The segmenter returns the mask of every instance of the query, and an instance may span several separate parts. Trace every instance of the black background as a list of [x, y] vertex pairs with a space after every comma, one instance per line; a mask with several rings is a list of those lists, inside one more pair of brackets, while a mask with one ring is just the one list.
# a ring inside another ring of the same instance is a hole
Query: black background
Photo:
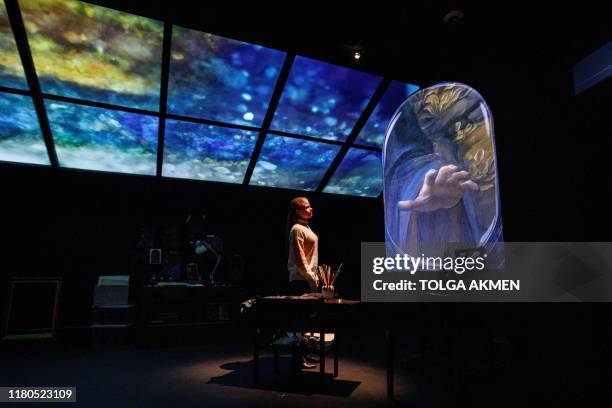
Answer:
[[[477, 89], [489, 104], [494, 116], [504, 233], [506, 241], [609, 241], [610, 212], [608, 202], [610, 187], [608, 168], [611, 127], [609, 120], [610, 79], [577, 96], [573, 94], [572, 68], [575, 63], [611, 39], [604, 11], [582, 5], [580, 9], [541, 8], [513, 3], [478, 6], [463, 1], [412, 5], [375, 2], [366, 5], [307, 2], [300, 4], [218, 4], [187, 2], [94, 1], [99, 4], [201, 30], [256, 43], [426, 86], [442, 81], [460, 81]], [[275, 293], [285, 279], [284, 229], [288, 200], [297, 195], [308, 195], [315, 210], [313, 228], [320, 237], [320, 262], [346, 264], [338, 290], [351, 297], [359, 294], [359, 244], [363, 241], [384, 241], [382, 200], [212, 183], [1, 164], [0, 173], [2, 182], [1, 217], [4, 256], [0, 261], [4, 281], [10, 276], [63, 276], [64, 282], [60, 318], [62, 326], [88, 325], [93, 287], [98, 274], [135, 274], [135, 247], [140, 227], [182, 223], [188, 213], [201, 212], [207, 214], [206, 228], [224, 239], [226, 252], [242, 254], [246, 258], [247, 286], [252, 294]], [[516, 321], [524, 319], [527, 308], [571, 319], [572, 313], [595, 320], [606, 315], [607, 305], [574, 306], [568, 305], [496, 305], [480, 313], [512, 315]], [[461, 23], [448, 25], [442, 22], [443, 15], [455, 8], [466, 13]], [[359, 45], [364, 58], [356, 64], [350, 54]]]

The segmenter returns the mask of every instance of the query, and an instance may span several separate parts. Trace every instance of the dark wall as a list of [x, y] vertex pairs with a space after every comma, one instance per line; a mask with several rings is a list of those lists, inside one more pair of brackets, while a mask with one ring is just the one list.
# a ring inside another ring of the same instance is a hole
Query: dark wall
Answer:
[[[521, 31], [521, 21], [500, 25], [492, 17], [487, 25], [475, 24], [459, 29], [437, 25], [389, 42], [389, 47], [375, 50], [364, 68], [402, 80], [421, 79], [424, 86], [441, 81], [460, 81], [472, 86], [481, 93], [490, 106], [494, 116], [505, 240], [512, 241], [609, 241], [610, 215], [607, 196], [611, 191], [606, 169], [612, 130], [608, 115], [612, 83], [610, 79], [579, 96], [572, 95], [572, 66], [578, 58], [571, 53], [570, 44], [547, 35], [547, 24], [533, 21], [540, 31]], [[62, 321], [66, 326], [88, 323], [93, 286], [98, 275], [128, 273], [139, 279], [137, 238], [141, 227], [159, 227], [181, 224], [188, 213], [205, 213], [207, 230], [224, 238], [226, 253], [238, 253], [246, 258], [247, 284], [252, 293], [274, 293], [286, 278], [284, 246], [284, 227], [288, 201], [298, 193], [274, 189], [85, 172], [4, 164], [0, 166], [2, 185], [1, 233], [8, 243], [4, 245], [3, 276], [59, 275], [65, 278]], [[346, 267], [338, 288], [351, 297], [359, 294], [359, 242], [384, 240], [382, 200], [307, 194], [316, 210], [312, 225], [320, 238], [320, 262], [333, 264], [343, 261]], [[321, 33], [309, 48], [301, 49], [299, 38], [310, 38], [310, 30], [297, 30], [284, 36], [275, 31], [287, 28], [251, 23], [250, 30], [263, 33], [257, 41], [280, 37], [278, 47], [343, 64], [336, 49], [326, 44]], [[382, 32], [375, 27], [388, 29], [390, 38], [405, 31], [404, 25], [381, 22], [371, 27], [353, 27], [356, 32]], [[336, 32], [341, 26], [329, 25], [329, 37]], [[247, 39], [250, 32], [246, 29], [238, 38]], [[380, 56], [380, 65], [371, 59]]]
[[206, 232], [223, 238], [225, 255], [241, 254], [246, 260], [245, 283], [251, 294], [271, 294], [281, 290], [287, 278], [284, 233], [289, 200], [298, 195], [309, 196], [315, 212], [312, 224], [320, 239], [320, 263], [337, 264], [344, 261], [344, 272], [339, 287], [346, 295], [359, 296], [359, 255], [361, 241], [383, 241], [382, 200], [324, 195], [317, 196], [291, 191], [176, 180], [33, 167], [3, 165], [0, 170], [5, 181], [3, 188], [4, 201], [2, 214], [3, 234], [9, 241], [7, 255], [8, 274], [23, 276], [63, 276], [63, 324], [82, 324], [88, 321], [93, 289], [98, 275], [111, 274], [131, 274], [134, 282], [139, 283], [146, 279], [145, 249], [137, 247], [142, 227], [155, 230], [157, 245], [164, 247], [162, 235], [176, 227], [184, 227], [187, 214], [206, 215], [204, 226]]
[[[131, 274], [135, 282], [142, 282], [144, 249], [137, 248], [140, 228], [151, 227], [161, 231], [172, 226], [183, 225], [187, 214], [206, 214], [205, 229], [223, 238], [226, 254], [242, 254], [246, 261], [246, 283], [251, 293], [265, 294], [279, 291], [286, 278], [284, 232], [288, 201], [300, 192], [223, 184], [66, 170], [4, 164], [0, 168], [3, 187], [2, 233], [7, 242], [3, 276], [63, 276], [62, 321], [66, 326], [88, 323], [93, 288], [97, 276], [103, 274]], [[567, 73], [549, 72], [548, 81], [539, 82], [546, 75], [546, 67], [539, 67], [540, 74], [508, 76], [503, 82], [476, 78], [477, 72], [459, 79], [475, 85], [491, 106], [494, 115], [505, 238], [509, 241], [535, 241], [608, 240], [609, 212], [605, 211], [609, 183], [603, 182], [606, 150], [601, 148], [608, 143], [611, 131], [603, 115], [606, 105], [600, 97], [610, 89], [609, 81], [578, 97], [573, 96]], [[347, 296], [359, 296], [359, 260], [360, 241], [384, 241], [382, 199], [304, 194], [310, 197], [315, 210], [312, 226], [320, 238], [320, 262], [331, 264], [344, 262], [345, 272], [338, 286]]]
[[[547, 26], [542, 19], [539, 31], [529, 30], [522, 32], [516, 27], [502, 36], [493, 27], [496, 21], [491, 21], [489, 26], [472, 28], [449, 37], [441, 47], [441, 53], [431, 71], [433, 78], [430, 83], [446, 80], [464, 82], [479, 91], [490, 106], [494, 117], [499, 177], [505, 235], [507, 241], [609, 241], [612, 218], [608, 210], [607, 196], [612, 192], [611, 184], [605, 181], [612, 127], [609, 117], [609, 99], [612, 94], [612, 79], [607, 80], [579, 95], [573, 94], [573, 65], [602, 44], [598, 44], [579, 55], [552, 30], [546, 35]], [[475, 41], [470, 48], [470, 39]]]
[[[4, 164], [0, 168], [3, 185], [2, 235], [7, 241], [3, 276], [17, 275], [26, 276], [49, 275], [63, 276], [62, 319], [64, 325], [83, 324], [88, 321], [93, 288], [97, 276], [103, 274], [132, 274], [135, 283], [145, 278], [139, 265], [145, 254], [136, 246], [141, 227], [164, 228], [183, 224], [188, 213], [206, 213], [206, 230], [223, 238], [226, 254], [242, 254], [246, 261], [246, 283], [252, 293], [273, 293], [281, 288], [286, 276], [284, 245], [284, 233], [287, 204], [299, 192], [211, 183], [76, 171]], [[582, 95], [573, 96], [568, 72], [552, 71], [541, 65], [522, 73], [519, 64], [516, 74], [498, 81], [485, 76], [478, 78], [478, 70], [457, 78], [475, 86], [490, 104], [494, 115], [505, 238], [509, 241], [609, 241], [610, 214], [606, 207], [610, 184], [605, 182], [606, 150], [611, 135], [602, 98], [610, 88], [610, 81]], [[320, 262], [332, 264], [344, 262], [345, 272], [338, 286], [348, 296], [359, 296], [359, 242], [384, 240], [382, 200], [325, 195], [315, 196], [307, 194], [316, 210], [312, 226], [320, 237]]]

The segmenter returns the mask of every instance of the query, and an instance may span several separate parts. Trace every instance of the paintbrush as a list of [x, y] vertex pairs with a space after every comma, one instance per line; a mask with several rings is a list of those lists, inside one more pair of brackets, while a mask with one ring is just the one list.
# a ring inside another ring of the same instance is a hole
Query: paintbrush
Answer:
[[334, 274], [331, 281], [331, 285], [333, 286], [335, 282], [338, 277], [339, 273], [340, 274], [343, 263], [341, 262], [338, 268]]
[[320, 266], [320, 276], [323, 286], [327, 286], [326, 266], [325, 264], [324, 264]]
[[324, 286], [327, 286], [328, 283], [326, 273], [326, 266], [324, 263], [323, 265], [318, 267], [318, 270], [320, 279]]
[[325, 286], [327, 285], [326, 281], [325, 266], [326, 265], [322, 265], [321, 268], [321, 280], [323, 284], [323, 286]]

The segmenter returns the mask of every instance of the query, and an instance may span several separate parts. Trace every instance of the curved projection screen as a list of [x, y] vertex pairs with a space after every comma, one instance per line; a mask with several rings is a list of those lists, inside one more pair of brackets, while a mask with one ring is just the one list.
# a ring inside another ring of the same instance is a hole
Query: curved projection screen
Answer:
[[495, 145], [492, 116], [487, 104], [477, 91], [465, 85], [456, 83], [443, 83], [422, 90], [410, 96], [398, 109], [388, 129], [383, 153], [384, 169], [385, 231], [388, 252], [417, 256], [423, 253], [427, 255], [442, 255], [431, 253], [444, 248], [431, 247], [427, 244], [460, 243], [475, 247], [495, 248], [495, 243], [502, 241], [502, 226], [497, 175]]

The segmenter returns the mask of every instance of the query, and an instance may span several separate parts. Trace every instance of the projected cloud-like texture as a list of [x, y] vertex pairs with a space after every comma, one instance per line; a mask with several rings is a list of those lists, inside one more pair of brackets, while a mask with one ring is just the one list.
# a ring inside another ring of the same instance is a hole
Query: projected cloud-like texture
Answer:
[[22, 89], [27, 89], [27, 85], [22, 65], [14, 37], [12, 32], [4, 1], [0, 2], [0, 86]]
[[38, 119], [35, 112], [31, 97], [27, 96], [0, 93], [0, 160], [4, 161], [37, 164], [49, 164], [49, 160], [47, 152], [40, 130]]
[[[59, 166], [68, 168], [274, 187], [378, 198], [382, 189], [380, 158], [386, 129], [395, 109], [419, 87], [394, 80], [382, 95], [376, 92], [386, 82], [380, 76], [254, 44], [178, 26], [165, 26], [164, 22], [76, 0], [19, 0], [19, 9], [0, 4], [0, 86], [4, 92], [0, 91], [0, 161], [19, 163], [56, 165], [49, 155], [56, 151]], [[160, 106], [162, 91], [167, 90], [166, 106]], [[163, 54], [164, 39], [170, 44], [167, 54]], [[16, 40], [10, 21], [16, 25], [18, 36]], [[22, 62], [18, 47], [24, 47], [21, 54], [28, 57]]]
[[43, 92], [58, 95], [150, 110], [159, 110], [159, 94], [160, 88], [163, 23], [146, 18], [74, 0], [25, 0], [20, 3], [32, 55], [41, 86]]
[[164, 161], [162, 175], [172, 177], [236, 183], [242, 183], [254, 147], [257, 140], [257, 133], [229, 128], [172, 120], [166, 122]]
[[333, 140], [345, 140], [380, 83], [382, 79], [374, 75], [302, 57], [297, 57], [290, 73], [271, 127], [276, 130]]
[[330, 193], [376, 197], [382, 192], [382, 158], [380, 152], [351, 148], [347, 153], [341, 164], [323, 191]]
[[156, 171], [158, 128], [158, 118], [150, 116], [53, 101], [45, 101], [57, 154], [61, 166], [74, 168], [136, 174], [154, 175]]
[[297, 189], [304, 190], [313, 190], [317, 188], [325, 172], [340, 149], [341, 146], [273, 135], [267, 135], [265, 142], [252, 176], [250, 184], [256, 185]]
[[168, 112], [177, 114], [229, 123], [260, 126], [266, 113], [285, 56], [283, 52], [175, 26], [173, 30], [168, 103]]
[[355, 142], [357, 144], [376, 146], [382, 148], [384, 143], [385, 132], [389, 124], [389, 122], [395, 111], [407, 98], [410, 95], [418, 90], [418, 86], [397, 81], [393, 81], [388, 88], [380, 101], [370, 116]]

